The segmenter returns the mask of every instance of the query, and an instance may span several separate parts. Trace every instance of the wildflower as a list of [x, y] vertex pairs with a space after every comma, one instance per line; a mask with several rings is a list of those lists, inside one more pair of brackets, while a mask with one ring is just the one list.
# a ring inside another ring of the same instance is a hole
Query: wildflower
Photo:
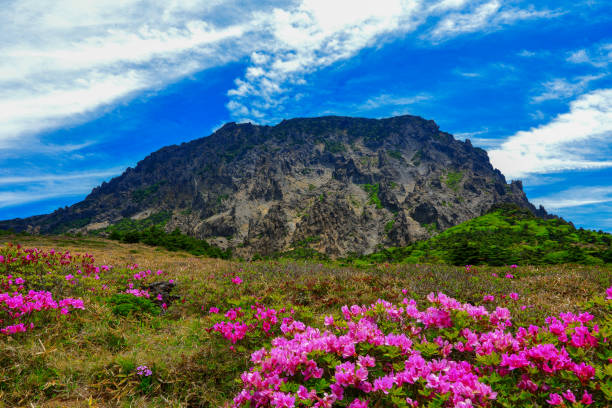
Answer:
[[145, 365], [141, 365], [136, 368], [136, 371], [139, 376], [142, 376], [147, 377], [152, 375], [152, 370]]
[[281, 392], [274, 392], [272, 399], [272, 406], [280, 408], [291, 408], [295, 407], [295, 399], [292, 395]]
[[483, 301], [485, 302], [489, 302], [489, 301], [491, 302], [495, 300], [495, 297], [492, 295], [486, 295], [483, 297]]
[[518, 300], [519, 296], [518, 293], [512, 292], [514, 293], [510, 293], [509, 296], [512, 300]]
[[67, 274], [66, 276], [65, 274], [65, 279], [68, 281], [72, 281], [74, 278], [75, 277], [71, 274]]
[[513, 279], [514, 277], [514, 275], [509, 273], [505, 275], [505, 278], [509, 279]]
[[368, 401], [362, 401], [357, 398], [355, 398], [351, 404], [349, 404], [347, 408], [368, 408]]
[[563, 404], [563, 400], [559, 394], [555, 393], [551, 393], [548, 400], [545, 401], [552, 405], [561, 405]]
[[235, 284], [236, 285], [240, 285], [243, 281], [240, 277], [236, 276], [235, 277], [231, 279], [231, 282]]
[[612, 287], [609, 287], [606, 291], [607, 296], [607, 300], [612, 300]]
[[585, 390], [583, 395], [581, 401], [582, 404], [589, 405], [593, 403], [592, 395], [590, 394]]
[[211, 307], [209, 310], [209, 314], [215, 314], [219, 313], [219, 309], [216, 307]]
[[516, 264], [512, 264], [511, 266], [510, 264], [510, 268], [515, 269], [518, 267]]
[[567, 400], [573, 403], [577, 402], [576, 401], [576, 398], [572, 391], [568, 389], [568, 390], [562, 393], [563, 397]]

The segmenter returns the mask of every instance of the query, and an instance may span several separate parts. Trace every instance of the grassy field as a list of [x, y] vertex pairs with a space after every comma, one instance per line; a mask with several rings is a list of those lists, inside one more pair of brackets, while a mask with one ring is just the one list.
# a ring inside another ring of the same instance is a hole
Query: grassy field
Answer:
[[[498, 306], [509, 308], [515, 327], [542, 324], [546, 316], [588, 309], [600, 322], [609, 317], [603, 296], [612, 284], [612, 267], [570, 265], [466, 268], [442, 265], [409, 265], [379, 264], [367, 269], [344, 267], [332, 262], [259, 261], [240, 262], [200, 257], [181, 252], [172, 252], [140, 244], [128, 244], [97, 238], [6, 236], [2, 240], [45, 251], [53, 249], [93, 255], [96, 265], [112, 265], [108, 271], [92, 272], [91, 276], [77, 275], [75, 264], [58, 265], [45, 275], [36, 265], [0, 269], [0, 280], [10, 273], [16, 277], [21, 272], [27, 284], [34, 281], [32, 288], [49, 290], [57, 298], [70, 296], [83, 299], [85, 309], [73, 310], [67, 315], [48, 313], [32, 319], [35, 326], [26, 332], [0, 336], [0, 407], [26, 406], [31, 407], [220, 407], [230, 403], [242, 387], [239, 375], [251, 366], [250, 356], [253, 351], [270, 346], [272, 338], [280, 334], [279, 324], [272, 324], [269, 331], [249, 330], [234, 343], [212, 327], [226, 320], [224, 312], [241, 307], [244, 322], [262, 323], [253, 316], [255, 308], [274, 309], [279, 318], [285, 316], [322, 329], [325, 314], [341, 319], [340, 308], [344, 305], [368, 305], [381, 298], [398, 304], [405, 296], [422, 303], [430, 292], [441, 292], [462, 302], [486, 306], [490, 311]], [[147, 304], [130, 303], [121, 311], [110, 298], [133, 284], [138, 290], [155, 281], [167, 281], [176, 284], [169, 296], [165, 292], [161, 300]], [[596, 406], [606, 406], [608, 399], [610, 363], [602, 381], [605, 390], [594, 394]], [[154, 272], [141, 280], [131, 275], [147, 269]], [[533, 398], [530, 406], [542, 406], [543, 397]], [[138, 374], [138, 366], [146, 366], [152, 375]], [[608, 345], [599, 360], [611, 358]], [[483, 295], [493, 295], [495, 300], [484, 302]], [[510, 299], [509, 293], [517, 293], [518, 300]]]

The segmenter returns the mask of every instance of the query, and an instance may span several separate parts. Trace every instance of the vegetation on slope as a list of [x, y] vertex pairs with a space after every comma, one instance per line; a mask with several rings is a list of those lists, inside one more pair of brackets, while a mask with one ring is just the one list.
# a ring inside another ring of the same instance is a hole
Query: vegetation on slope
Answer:
[[164, 227], [170, 218], [170, 212], [161, 211], [141, 220], [137, 220], [125, 218], [101, 231], [97, 231], [98, 234], [104, 232], [111, 239], [127, 243], [136, 243], [141, 242], [147, 245], [162, 247], [168, 250], [173, 251], [183, 250], [194, 255], [201, 255], [214, 258], [231, 259], [231, 249], [225, 250], [210, 244], [205, 240], [197, 239], [182, 233], [177, 229], [169, 233], [165, 231]]
[[552, 219], [546, 220], [536, 217], [530, 212], [510, 204], [493, 207], [489, 213], [446, 230], [428, 240], [415, 243], [406, 247], [385, 249], [377, 253], [346, 260], [358, 264], [377, 262], [426, 263], [448, 263], [456, 265], [477, 265], [484, 264], [493, 265], [526, 264], [535, 265], [568, 263], [587, 264], [597, 264], [612, 263], [612, 235], [608, 233], [577, 229], [571, 224], [561, 219]]

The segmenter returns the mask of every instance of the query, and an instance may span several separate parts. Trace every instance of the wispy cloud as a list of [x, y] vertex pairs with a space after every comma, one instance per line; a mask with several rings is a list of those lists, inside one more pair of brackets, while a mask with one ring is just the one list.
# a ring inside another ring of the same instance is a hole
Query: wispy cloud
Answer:
[[431, 100], [433, 97], [428, 94], [423, 93], [408, 97], [406, 96], [400, 96], [388, 94], [383, 94], [370, 98], [363, 103], [355, 106], [355, 110], [360, 111], [369, 111], [378, 109], [382, 107], [391, 108], [403, 107], [419, 103], [420, 102]]
[[[239, 120], [272, 121], [283, 116], [282, 109], [291, 99], [291, 94], [288, 90], [305, 84], [309, 74], [335, 63], [353, 56], [366, 47], [377, 45], [389, 38], [401, 37], [422, 27], [428, 19], [440, 20], [436, 28], [420, 37], [425, 42], [438, 42], [465, 33], [494, 28], [521, 20], [536, 18], [549, 18], [555, 16], [555, 12], [502, 7], [499, 1], [482, 2], [478, 1], [446, 0], [433, 3], [424, 1], [404, 2], [397, 0], [366, 1], [344, 0], [331, 1], [323, 0], [303, 0], [297, 8], [284, 10], [276, 9], [269, 22], [269, 33], [274, 40], [269, 48], [264, 47], [251, 55], [251, 64], [243, 78], [236, 79], [236, 87], [228, 92], [230, 100], [227, 106], [233, 116]], [[465, 8], [469, 11], [461, 13]]]
[[34, 0], [22, 0], [3, 7], [0, 21], [3, 28], [0, 37], [0, 85], [0, 149], [8, 149], [29, 136], [41, 131], [87, 120], [101, 108], [146, 89], [158, 88], [194, 72], [239, 58], [247, 52], [238, 45], [225, 47], [229, 42], [234, 42], [257, 25], [258, 21], [237, 19], [224, 26], [216, 25], [213, 18], [220, 1], [204, 2], [150, 1], [145, 4], [135, 0], [108, 0], [92, 2], [61, 0], [44, 5]]
[[[389, 37], [400, 37], [419, 28], [431, 18], [440, 20], [432, 34], [438, 40], [526, 19], [551, 17], [552, 12], [505, 7], [498, 1], [442, 0], [438, 1], [356, 0], [289, 0], [259, 1], [217, 0], [205, 1], [153, 0], [144, 3], [139, 0], [102, 0], [94, 2], [67, 0], [44, 2], [37, 0], [20, 0], [4, 6], [0, 21], [0, 149], [10, 149], [27, 138], [46, 130], [86, 121], [100, 113], [102, 109], [145, 90], [158, 89], [195, 72], [247, 58], [250, 63], [244, 75], [228, 93], [230, 100], [227, 106], [234, 119], [251, 118], [270, 122], [288, 100], [288, 90], [306, 83], [308, 74], [354, 55], [364, 48], [379, 44]], [[41, 148], [45, 145], [39, 141], [33, 147]]]
[[591, 75], [578, 77], [571, 81], [564, 78], [558, 78], [545, 82], [542, 86], [542, 92], [530, 99], [534, 103], [541, 103], [545, 101], [552, 100], [566, 99], [574, 96], [583, 93], [591, 82], [602, 78], [605, 75], [602, 74], [598, 75]]
[[608, 66], [612, 61], [612, 43], [596, 44], [589, 49], [580, 49], [570, 52], [566, 61], [576, 64], [586, 64], [591, 65], [597, 68], [603, 68]]
[[110, 169], [77, 173], [57, 174], [33, 174], [21, 176], [0, 175], [0, 208], [13, 206], [60, 197], [78, 196], [79, 195], [83, 196], [89, 193], [92, 187], [113, 176], [119, 175], [125, 169], [122, 167], [117, 167]]
[[475, 6], [466, 12], [460, 13], [454, 13], [447, 16], [438, 23], [429, 34], [435, 40], [441, 41], [457, 35], [485, 30], [493, 30], [505, 25], [511, 24], [517, 21], [530, 19], [543, 18], [552, 18], [560, 15], [561, 13], [557, 11], [545, 10], [537, 10], [533, 8], [524, 9], [503, 7], [501, 0], [492, 0]]
[[612, 89], [600, 89], [583, 95], [570, 103], [569, 112], [558, 115], [551, 122], [527, 131], [521, 131], [510, 137], [499, 148], [490, 151], [489, 155], [493, 164], [509, 177], [518, 178], [534, 173], [548, 173], [576, 169], [612, 167], [612, 162], [606, 154], [609, 141], [612, 136]]
[[595, 204], [612, 202], [612, 186], [592, 186], [590, 187], [576, 187], [553, 194], [531, 199], [535, 204], [542, 205], [548, 209], [554, 210], [571, 207], [576, 207]]
[[96, 179], [103, 179], [121, 174], [125, 169], [124, 167], [116, 167], [116, 168], [99, 171], [93, 171], [77, 173], [57, 174], [53, 175], [49, 174], [45, 174], [22, 176], [0, 176], [0, 186], [15, 184], [28, 184], [32, 183], [37, 184], [50, 181], [59, 183], [71, 180]]

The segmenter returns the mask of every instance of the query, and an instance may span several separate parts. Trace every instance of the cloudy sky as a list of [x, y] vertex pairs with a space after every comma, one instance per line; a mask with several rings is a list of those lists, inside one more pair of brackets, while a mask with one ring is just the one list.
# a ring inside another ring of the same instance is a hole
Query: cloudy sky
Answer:
[[409, 113], [435, 120], [442, 129], [487, 150], [493, 164], [510, 179], [521, 179], [530, 200], [584, 227], [612, 231], [612, 3], [608, 0], [475, 0], [406, 1], [394, 0], [259, 0], [255, 1], [213, 0], [0, 0], [0, 219], [41, 214], [81, 200], [94, 186], [118, 174], [158, 148], [206, 136], [228, 121], [274, 124], [285, 118], [334, 114], [377, 118]]

